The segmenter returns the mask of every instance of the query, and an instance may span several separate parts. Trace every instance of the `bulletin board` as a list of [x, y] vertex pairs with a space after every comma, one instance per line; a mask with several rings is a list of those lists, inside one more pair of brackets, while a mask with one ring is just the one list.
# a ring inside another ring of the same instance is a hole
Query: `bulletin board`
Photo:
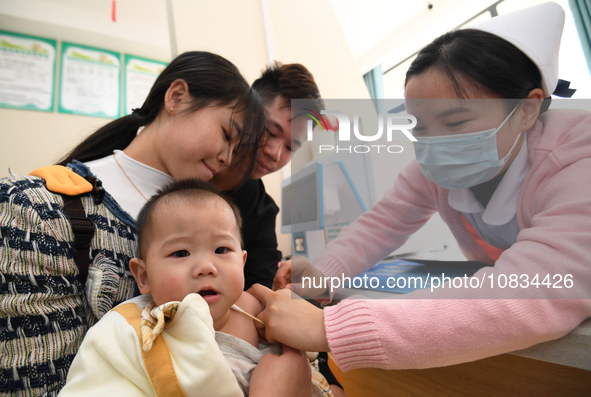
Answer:
[[[0, 107], [6, 108], [52, 112], [110, 118], [117, 118], [124, 114], [130, 114], [133, 108], [141, 107], [156, 79], [169, 63], [89, 46], [11, 32], [0, 30]], [[59, 61], [59, 73], [55, 73]]]
[[132, 109], [141, 107], [145, 100], [152, 86], [157, 78], [167, 65], [167, 63], [126, 54], [124, 56], [124, 109], [123, 111], [126, 115], [131, 113]]
[[58, 112], [99, 117], [116, 118], [120, 117], [121, 65], [121, 54], [113, 51], [66, 42], [62, 42], [61, 55], [60, 59], [61, 67], [59, 90]]
[[0, 107], [18, 109], [52, 112], [54, 108], [54, 84], [57, 53], [57, 42], [54, 40], [3, 31], [0, 30]]

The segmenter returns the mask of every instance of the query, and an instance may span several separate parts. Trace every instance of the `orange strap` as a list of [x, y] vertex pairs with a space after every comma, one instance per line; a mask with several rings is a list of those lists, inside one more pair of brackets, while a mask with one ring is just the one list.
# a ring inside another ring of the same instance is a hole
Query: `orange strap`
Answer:
[[504, 251], [504, 250], [489, 244], [482, 239], [474, 227], [464, 218], [462, 214], [459, 214], [466, 228], [471, 235], [476, 241], [484, 250], [487, 254], [492, 260], [497, 261], [500, 256]]
[[169, 397], [182, 396], [187, 397], [178, 380], [169, 350], [162, 334], [155, 339], [151, 349], [146, 353], [141, 347], [141, 332], [140, 328], [141, 320], [141, 310], [135, 303], [127, 303], [118, 306], [112, 310], [121, 314], [136, 331], [140, 342], [140, 347], [145, 366], [157, 396], [162, 397]]
[[58, 165], [53, 165], [34, 170], [29, 174], [32, 176], [37, 176], [43, 178], [46, 182], [47, 189], [55, 193], [60, 193], [72, 196], [76, 196], [93, 190], [93, 185], [82, 177], [66, 167]]

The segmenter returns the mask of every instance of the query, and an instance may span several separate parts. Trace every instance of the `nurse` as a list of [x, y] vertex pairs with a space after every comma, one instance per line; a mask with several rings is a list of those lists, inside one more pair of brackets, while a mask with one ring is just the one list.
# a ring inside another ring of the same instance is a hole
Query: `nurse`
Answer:
[[[303, 350], [331, 351], [342, 371], [363, 367], [390, 369], [427, 368], [461, 363], [521, 349], [566, 335], [591, 315], [589, 259], [591, 255], [591, 173], [591, 112], [576, 110], [548, 110], [549, 98], [558, 85], [558, 50], [564, 22], [564, 10], [554, 2], [492, 19], [474, 27], [446, 33], [421, 50], [406, 74], [405, 91], [407, 111], [417, 117], [415, 150], [417, 158], [402, 172], [384, 198], [340, 234], [314, 263], [301, 266], [286, 261], [275, 278], [275, 288], [283, 288], [294, 276], [351, 277], [367, 270], [400, 246], [437, 211], [453, 233], [467, 259], [495, 263], [474, 275], [494, 279], [519, 275], [520, 288], [505, 288], [461, 289], [418, 290], [400, 299], [375, 300], [349, 299], [321, 310], [301, 299], [292, 299], [289, 290], [270, 291], [255, 285], [250, 291], [267, 306], [258, 317], [266, 323], [264, 334], [269, 341], [278, 341]], [[573, 285], [559, 289], [540, 284], [546, 275], [572, 276]], [[523, 287], [525, 278], [532, 281], [538, 274], [538, 285]]]

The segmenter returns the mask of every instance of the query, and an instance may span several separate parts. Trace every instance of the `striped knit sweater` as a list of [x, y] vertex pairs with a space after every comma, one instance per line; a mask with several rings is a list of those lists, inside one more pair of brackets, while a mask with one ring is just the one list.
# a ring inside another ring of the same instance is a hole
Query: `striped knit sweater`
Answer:
[[[62, 197], [47, 190], [43, 178], [13, 175], [9, 178], [0, 179], [0, 394], [9, 393], [14, 396], [56, 396], [65, 383], [70, 365], [89, 327], [116, 305], [132, 297], [136, 287], [128, 265], [130, 259], [136, 253], [137, 241], [132, 217], [121, 209], [107, 193], [102, 204], [96, 205], [88, 194], [81, 197], [87, 215], [95, 223], [95, 234], [91, 244], [88, 282], [83, 286], [78, 279], [78, 271], [74, 261], [74, 238], [70, 223], [63, 209]], [[82, 163], [75, 162], [68, 166], [82, 176], [87, 176], [91, 172]]]

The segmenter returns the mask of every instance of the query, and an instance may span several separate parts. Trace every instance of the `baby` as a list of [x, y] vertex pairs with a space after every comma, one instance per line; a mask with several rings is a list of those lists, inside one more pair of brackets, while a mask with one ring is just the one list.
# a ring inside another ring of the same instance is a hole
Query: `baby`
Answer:
[[[260, 339], [252, 318], [264, 308], [257, 299], [243, 290], [244, 280], [243, 269], [247, 254], [241, 247], [241, 219], [236, 206], [207, 183], [194, 180], [184, 180], [170, 184], [153, 196], [140, 212], [136, 224], [139, 230], [139, 256], [130, 260], [129, 266], [142, 295], [120, 305], [101, 319], [87, 334], [69, 372], [66, 386], [60, 395], [89, 395], [89, 389], [99, 396], [112, 391], [121, 396], [136, 388], [148, 396], [172, 389], [190, 395], [247, 395], [250, 376], [261, 357], [267, 353], [280, 353], [281, 345], [271, 345]], [[329, 385], [318, 371], [313, 374], [314, 396], [332, 396]]]

